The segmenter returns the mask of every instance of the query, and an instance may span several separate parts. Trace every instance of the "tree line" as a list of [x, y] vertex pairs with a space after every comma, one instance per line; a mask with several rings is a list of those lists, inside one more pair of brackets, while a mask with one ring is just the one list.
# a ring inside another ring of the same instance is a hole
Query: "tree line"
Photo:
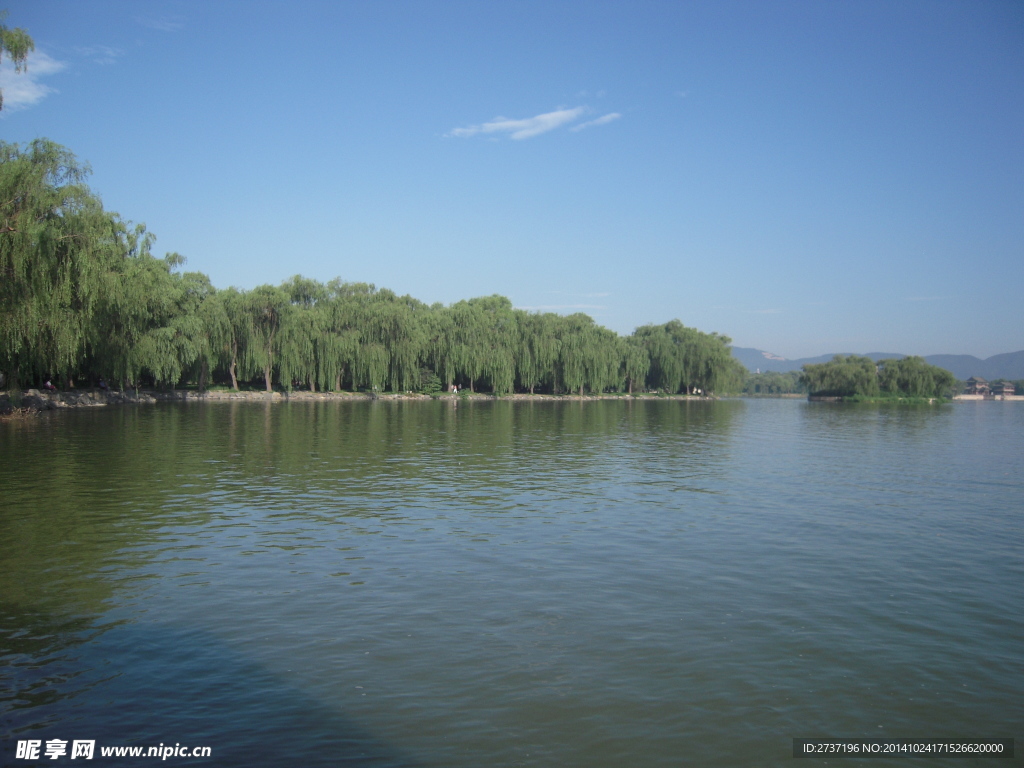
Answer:
[[493, 296], [432, 305], [366, 283], [326, 282], [296, 276], [278, 286], [262, 285], [250, 290], [216, 289], [205, 274], [181, 270], [185, 259], [173, 253], [159, 259], [152, 254], [154, 235], [106, 210], [85, 183], [90, 170], [63, 147], [42, 138], [24, 146], [0, 142], [0, 367], [11, 389], [52, 378], [67, 386], [104, 379], [123, 388], [144, 384], [162, 387], [226, 385], [290, 389], [438, 392], [452, 385], [502, 395], [514, 392], [583, 393], [654, 391], [677, 393], [737, 391], [746, 372], [730, 354], [728, 337], [685, 327], [678, 320], [640, 327], [627, 338], [600, 326], [586, 314], [533, 313], [515, 309], [506, 297]]
[[797, 371], [780, 372], [766, 371], [762, 373], [748, 373], [743, 384], [742, 393], [751, 396], [761, 396], [791, 394], [807, 394], [807, 386], [801, 379], [802, 374]]

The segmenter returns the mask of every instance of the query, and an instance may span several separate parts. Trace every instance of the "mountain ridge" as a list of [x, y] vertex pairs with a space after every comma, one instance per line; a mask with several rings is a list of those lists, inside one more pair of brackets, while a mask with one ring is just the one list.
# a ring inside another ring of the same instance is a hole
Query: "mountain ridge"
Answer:
[[[926, 362], [948, 370], [961, 380], [965, 380], [973, 376], [988, 379], [1006, 379], [1015, 380], [1024, 379], [1024, 350], [1015, 352], [1003, 353], [983, 359], [970, 355], [939, 354], [924, 356]], [[758, 370], [762, 372], [773, 371], [780, 372], [799, 371], [803, 365], [827, 362], [837, 354], [847, 355], [860, 353], [834, 353], [790, 360], [758, 348], [731, 347], [733, 356], [751, 372]], [[889, 353], [871, 352], [863, 355], [877, 361], [882, 359], [901, 358], [907, 356], [902, 353]]]

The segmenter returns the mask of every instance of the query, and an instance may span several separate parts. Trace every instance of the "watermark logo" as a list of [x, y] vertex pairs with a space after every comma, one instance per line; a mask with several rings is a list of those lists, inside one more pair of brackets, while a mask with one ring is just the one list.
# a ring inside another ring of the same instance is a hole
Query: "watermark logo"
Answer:
[[[47, 740], [18, 740], [16, 750], [15, 759], [33, 760], [46, 759], [57, 760], [61, 758], [93, 760], [96, 750], [96, 740], [77, 740], [49, 739]], [[168, 757], [194, 758], [199, 757], [210, 757], [212, 752], [211, 747], [189, 747], [176, 743], [172, 746], [161, 743], [157, 746], [99, 746], [99, 754], [103, 757], [155, 757], [165, 761]]]

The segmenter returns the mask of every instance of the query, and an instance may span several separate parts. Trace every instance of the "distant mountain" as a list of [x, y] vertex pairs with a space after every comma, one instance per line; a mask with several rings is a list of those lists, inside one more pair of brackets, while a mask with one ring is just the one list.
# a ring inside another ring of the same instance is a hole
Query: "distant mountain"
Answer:
[[[1018, 352], [999, 354], [983, 360], [970, 355], [933, 355], [924, 357], [927, 362], [950, 371], [961, 381], [974, 376], [980, 376], [988, 380], [1001, 379], [1017, 380], [1024, 379], [1024, 350]], [[789, 360], [777, 355], [753, 348], [732, 347], [733, 356], [752, 372], [759, 370], [763, 372], [772, 371], [783, 372], [799, 370], [806, 364], [827, 362], [833, 358], [835, 354], [852, 354], [850, 353], [836, 353], [807, 358]], [[903, 358], [905, 354], [872, 352], [865, 355], [876, 361], [889, 358]]]
[[[773, 371], [778, 372], [799, 371], [803, 365], [828, 362], [837, 354], [847, 355], [861, 353], [835, 353], [792, 360], [753, 348], [746, 348], [732, 347], [732, 354], [737, 359], [752, 373], [758, 370], [762, 372]], [[906, 356], [899, 353], [876, 353], [864, 355], [876, 361], [889, 358], [901, 358]]]
[[1024, 379], [1024, 351], [999, 354], [983, 360], [969, 355], [932, 355], [925, 358], [928, 363], [944, 368], [952, 372], [958, 379], [965, 380], [973, 376], [980, 376], [989, 380], [1000, 379], [1019, 380]]

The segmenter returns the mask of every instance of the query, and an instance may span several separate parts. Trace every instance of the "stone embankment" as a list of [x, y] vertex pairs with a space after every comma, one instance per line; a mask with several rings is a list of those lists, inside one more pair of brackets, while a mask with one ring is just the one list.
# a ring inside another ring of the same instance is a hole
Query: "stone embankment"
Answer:
[[94, 407], [105, 406], [114, 402], [128, 402], [129, 395], [125, 393], [80, 390], [67, 392], [49, 392], [30, 389], [12, 397], [12, 393], [0, 393], [0, 416], [25, 415], [71, 407]]
[[[491, 394], [469, 393], [428, 395], [409, 392], [378, 394], [365, 393], [296, 391], [291, 393], [281, 392], [219, 390], [202, 392], [191, 390], [147, 390], [107, 391], [96, 389], [53, 392], [30, 389], [13, 398], [10, 393], [0, 393], [0, 416], [30, 415], [52, 410], [125, 404], [145, 404], [161, 402], [224, 402], [235, 401], [278, 402], [294, 401], [420, 400], [442, 399], [451, 401], [496, 399]], [[615, 399], [655, 399], [706, 400], [715, 399], [707, 396], [642, 394], [628, 395], [574, 395], [514, 394], [500, 399], [519, 401], [587, 401]]]
[[13, 398], [9, 393], [0, 394], [0, 415], [30, 414], [67, 408], [94, 407], [123, 404], [147, 404], [161, 402], [231, 401], [277, 401], [289, 399], [342, 399], [371, 399], [372, 395], [330, 393], [294, 393], [290, 396], [282, 392], [233, 391], [145, 390], [107, 391], [96, 389], [52, 392], [30, 389]]

